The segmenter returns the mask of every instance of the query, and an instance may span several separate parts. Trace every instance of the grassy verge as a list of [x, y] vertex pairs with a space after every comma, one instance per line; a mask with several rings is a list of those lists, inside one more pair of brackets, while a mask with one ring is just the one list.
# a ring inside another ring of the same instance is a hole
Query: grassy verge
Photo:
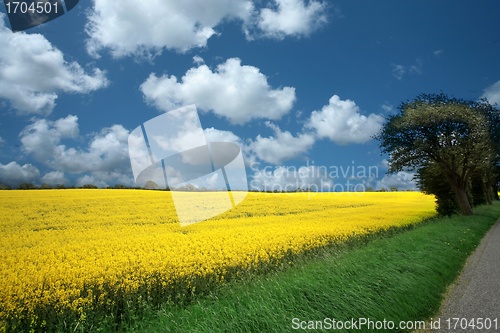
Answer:
[[[478, 208], [473, 217], [436, 218], [404, 233], [374, 240], [366, 245], [348, 249], [342, 252], [325, 250], [314, 259], [300, 265], [247, 282], [228, 286], [211, 295], [200, 298], [195, 304], [181, 307], [167, 306], [159, 310], [145, 310], [138, 319], [132, 315], [118, 330], [130, 332], [284, 332], [293, 331], [294, 317], [296, 325], [300, 321], [322, 320], [328, 318], [349, 322], [353, 318], [369, 318], [374, 321], [407, 321], [426, 320], [438, 311], [442, 296], [448, 286], [458, 275], [466, 259], [500, 215], [500, 203]], [[100, 327], [104, 330], [117, 329]]]

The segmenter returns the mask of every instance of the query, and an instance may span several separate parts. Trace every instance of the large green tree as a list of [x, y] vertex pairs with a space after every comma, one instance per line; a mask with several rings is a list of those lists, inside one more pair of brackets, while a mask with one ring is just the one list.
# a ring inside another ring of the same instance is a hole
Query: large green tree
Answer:
[[452, 190], [461, 213], [465, 215], [472, 215], [471, 203], [468, 197], [467, 191], [472, 175], [478, 170], [486, 170], [492, 166], [495, 155], [494, 143], [490, 131], [491, 127], [487, 112], [491, 112], [494, 117], [494, 108], [488, 108], [486, 102], [478, 103], [449, 97], [444, 94], [423, 94], [413, 100], [402, 103], [399, 109], [399, 113], [390, 117], [376, 138], [380, 141], [381, 151], [389, 154], [390, 172], [397, 172], [405, 169], [417, 171], [424, 167], [432, 165], [447, 182]]
[[492, 143], [493, 153], [492, 163], [487, 168], [484, 173], [484, 181], [490, 188], [490, 194], [486, 193], [487, 196], [490, 195], [497, 200], [500, 200], [498, 193], [500, 189], [500, 111], [498, 105], [492, 106], [486, 99], [482, 99], [475, 103], [474, 107], [485, 115], [489, 129], [490, 139]]

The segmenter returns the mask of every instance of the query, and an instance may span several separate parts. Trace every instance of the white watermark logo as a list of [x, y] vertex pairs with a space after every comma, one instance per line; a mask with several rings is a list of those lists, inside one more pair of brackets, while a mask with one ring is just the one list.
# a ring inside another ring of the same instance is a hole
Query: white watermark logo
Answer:
[[[181, 226], [203, 221], [232, 209], [242, 202], [247, 195], [248, 185], [244, 161], [241, 149], [237, 144], [229, 142], [207, 142], [199, 118], [195, 105], [189, 105], [166, 113], [150, 120], [139, 126], [130, 133], [128, 141], [130, 159], [135, 181], [140, 186], [147, 188], [157, 188], [170, 189], [172, 197]], [[208, 196], [207, 191], [212, 192]]]
[[249, 166], [253, 173], [250, 183], [250, 190], [262, 192], [314, 192], [323, 193], [327, 192], [332, 193], [363, 193], [374, 189], [366, 185], [372, 183], [379, 177], [379, 167], [374, 165], [357, 165], [353, 160], [351, 165], [320, 165], [310, 164], [308, 160], [305, 165], [299, 166], [266, 166], [261, 168], [260, 163], [254, 162]]

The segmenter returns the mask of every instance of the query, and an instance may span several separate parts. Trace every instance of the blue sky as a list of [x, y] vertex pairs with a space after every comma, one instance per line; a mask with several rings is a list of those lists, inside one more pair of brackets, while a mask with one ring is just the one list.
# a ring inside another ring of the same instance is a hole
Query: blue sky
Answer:
[[[453, 96], [473, 100], [483, 97], [500, 104], [500, 3], [496, 1], [364, 1], [276, 0], [272, 1], [228, 0], [187, 1], [161, 0], [142, 2], [127, 0], [81, 1], [73, 10], [55, 20], [23, 32], [12, 33], [2, 3], [0, 22], [0, 183], [16, 186], [22, 182], [75, 185], [93, 184], [104, 186], [117, 184], [134, 185], [128, 152], [128, 134], [147, 120], [178, 107], [196, 103], [207, 141], [237, 142], [245, 155], [248, 179], [253, 188], [282, 188], [289, 184], [354, 184], [376, 188], [396, 186], [402, 189], [414, 188], [411, 171], [386, 176], [387, 164], [372, 136], [377, 133], [387, 116], [396, 112], [399, 104], [420, 94], [444, 92]], [[309, 173], [292, 172], [303, 167]]]

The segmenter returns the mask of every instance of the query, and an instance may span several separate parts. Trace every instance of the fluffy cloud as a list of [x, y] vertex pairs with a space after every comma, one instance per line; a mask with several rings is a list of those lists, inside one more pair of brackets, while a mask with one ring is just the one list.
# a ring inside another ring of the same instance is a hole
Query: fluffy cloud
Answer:
[[49, 114], [55, 106], [59, 92], [76, 93], [87, 93], [108, 86], [105, 72], [97, 68], [91, 69], [91, 73], [87, 73], [77, 62], [67, 62], [62, 52], [54, 46], [40, 34], [27, 34], [23, 32], [13, 33], [5, 27], [3, 15], [0, 13], [0, 62], [0, 97], [9, 101], [12, 107], [22, 114]]
[[21, 141], [25, 152], [31, 154], [39, 161], [47, 163], [51, 166], [58, 166], [59, 161], [58, 160], [57, 155], [66, 150], [66, 146], [60, 145], [61, 139], [75, 138], [79, 135], [78, 120], [77, 116], [69, 115], [66, 118], [62, 118], [56, 121], [50, 121], [43, 119], [38, 120], [25, 128], [21, 134]]
[[271, 128], [274, 132], [274, 136], [268, 137], [261, 137], [259, 134], [254, 142], [249, 143], [249, 149], [261, 160], [273, 164], [279, 164], [287, 160], [289, 160], [305, 153], [311, 148], [315, 141], [314, 136], [307, 134], [299, 134], [296, 138], [289, 131], [281, 131], [276, 125], [266, 122], [267, 126]]
[[327, 22], [325, 3], [314, 0], [274, 0], [269, 8], [256, 8], [263, 2], [246, 0], [210, 0], [202, 1], [152, 0], [145, 3], [129, 0], [93, 0], [94, 5], [88, 16], [86, 31], [89, 37], [87, 41], [87, 51], [96, 58], [103, 49], [108, 49], [115, 58], [133, 55], [152, 57], [166, 49], [184, 52], [197, 47], [205, 47], [211, 37], [218, 34], [216, 27], [223, 22], [229, 20], [239, 20], [248, 38], [261, 37], [282, 38], [286, 36], [306, 36]]
[[342, 100], [336, 95], [331, 97], [328, 105], [324, 106], [321, 111], [313, 111], [306, 127], [314, 130], [319, 138], [328, 138], [338, 144], [364, 143], [370, 140], [372, 136], [376, 134], [381, 129], [384, 119], [381, 115], [373, 114], [366, 116], [361, 114], [358, 106], [352, 100]]
[[[54, 121], [42, 119], [36, 121], [24, 129], [21, 134], [21, 140], [23, 151], [31, 155], [39, 162], [59, 172], [80, 173], [90, 173], [94, 179], [110, 180], [114, 177], [126, 178], [130, 184], [131, 175], [128, 151], [128, 131], [120, 125], [115, 125], [103, 129], [92, 137], [87, 148], [77, 148], [69, 147], [62, 143], [64, 139], [79, 139], [78, 120], [76, 116], [69, 115], [65, 118]], [[48, 177], [62, 176], [60, 174], [52, 174]]]
[[266, 77], [257, 67], [242, 65], [240, 59], [232, 57], [212, 71], [208, 66], [204, 65], [188, 70], [179, 82], [175, 76], [165, 76], [158, 77], [152, 73], [140, 88], [148, 102], [161, 110], [168, 111], [180, 106], [190, 104], [196, 104], [199, 109], [206, 111], [210, 110], [236, 124], [242, 124], [255, 118], [278, 119], [291, 110], [295, 100], [295, 88], [287, 87], [279, 89], [272, 89], [268, 83]]
[[293, 167], [281, 166], [273, 168], [267, 167], [262, 169], [258, 168], [258, 164], [253, 164], [252, 169], [253, 173], [250, 177], [250, 182], [249, 186], [250, 190], [263, 191], [293, 191], [299, 189], [303, 190], [308, 189], [319, 192], [324, 191], [328, 191], [332, 188], [333, 180], [313, 166], [302, 166], [298, 168]]
[[41, 182], [47, 184], [51, 185], [66, 184], [68, 181], [65, 177], [64, 173], [60, 171], [53, 171], [46, 174], [41, 178]]
[[266, 8], [260, 10], [258, 26], [266, 36], [277, 38], [282, 38], [288, 35], [297, 36], [307, 36], [316, 29], [327, 22], [327, 18], [325, 14], [326, 10], [326, 4], [318, 1], [310, 1], [306, 4], [304, 0], [276, 0], [276, 9]]
[[207, 142], [228, 142], [237, 144], [241, 145], [241, 139], [236, 135], [230, 131], [225, 131], [216, 129], [212, 127], [204, 129], [204, 134]]
[[416, 190], [417, 186], [414, 179], [415, 173], [411, 172], [406, 172], [402, 171], [394, 174], [388, 174], [384, 176], [381, 180], [377, 181], [376, 185], [376, 189], [383, 189], [389, 190], [394, 187], [400, 190]]
[[204, 1], [152, 0], [142, 3], [131, 0], [94, 0], [94, 6], [88, 17], [86, 31], [90, 38], [87, 43], [87, 48], [90, 54], [97, 56], [99, 51], [105, 48], [109, 49], [113, 56], [118, 57], [141, 54], [152, 54], [160, 52], [164, 49], [172, 49], [183, 52], [195, 47], [204, 47], [210, 37], [216, 34], [215, 27], [225, 19], [237, 18], [246, 21], [253, 11], [253, 2], [246, 0], [210, 0]]
[[491, 104], [498, 104], [500, 107], [500, 80], [489, 87], [485, 89], [484, 94], [483, 92], [482, 98], [486, 98]]
[[22, 165], [22, 166], [15, 162], [11, 162], [5, 165], [0, 164], [0, 183], [3, 184], [15, 187], [24, 182], [33, 182], [37, 180], [40, 174], [39, 170], [34, 166], [30, 164], [26, 164]]
[[112, 171], [95, 171], [90, 174], [86, 174], [80, 177], [76, 181], [76, 186], [82, 186], [87, 184], [91, 184], [102, 188], [119, 184], [127, 186], [136, 186], [134, 181], [129, 172], [125, 172], [118, 170]]

